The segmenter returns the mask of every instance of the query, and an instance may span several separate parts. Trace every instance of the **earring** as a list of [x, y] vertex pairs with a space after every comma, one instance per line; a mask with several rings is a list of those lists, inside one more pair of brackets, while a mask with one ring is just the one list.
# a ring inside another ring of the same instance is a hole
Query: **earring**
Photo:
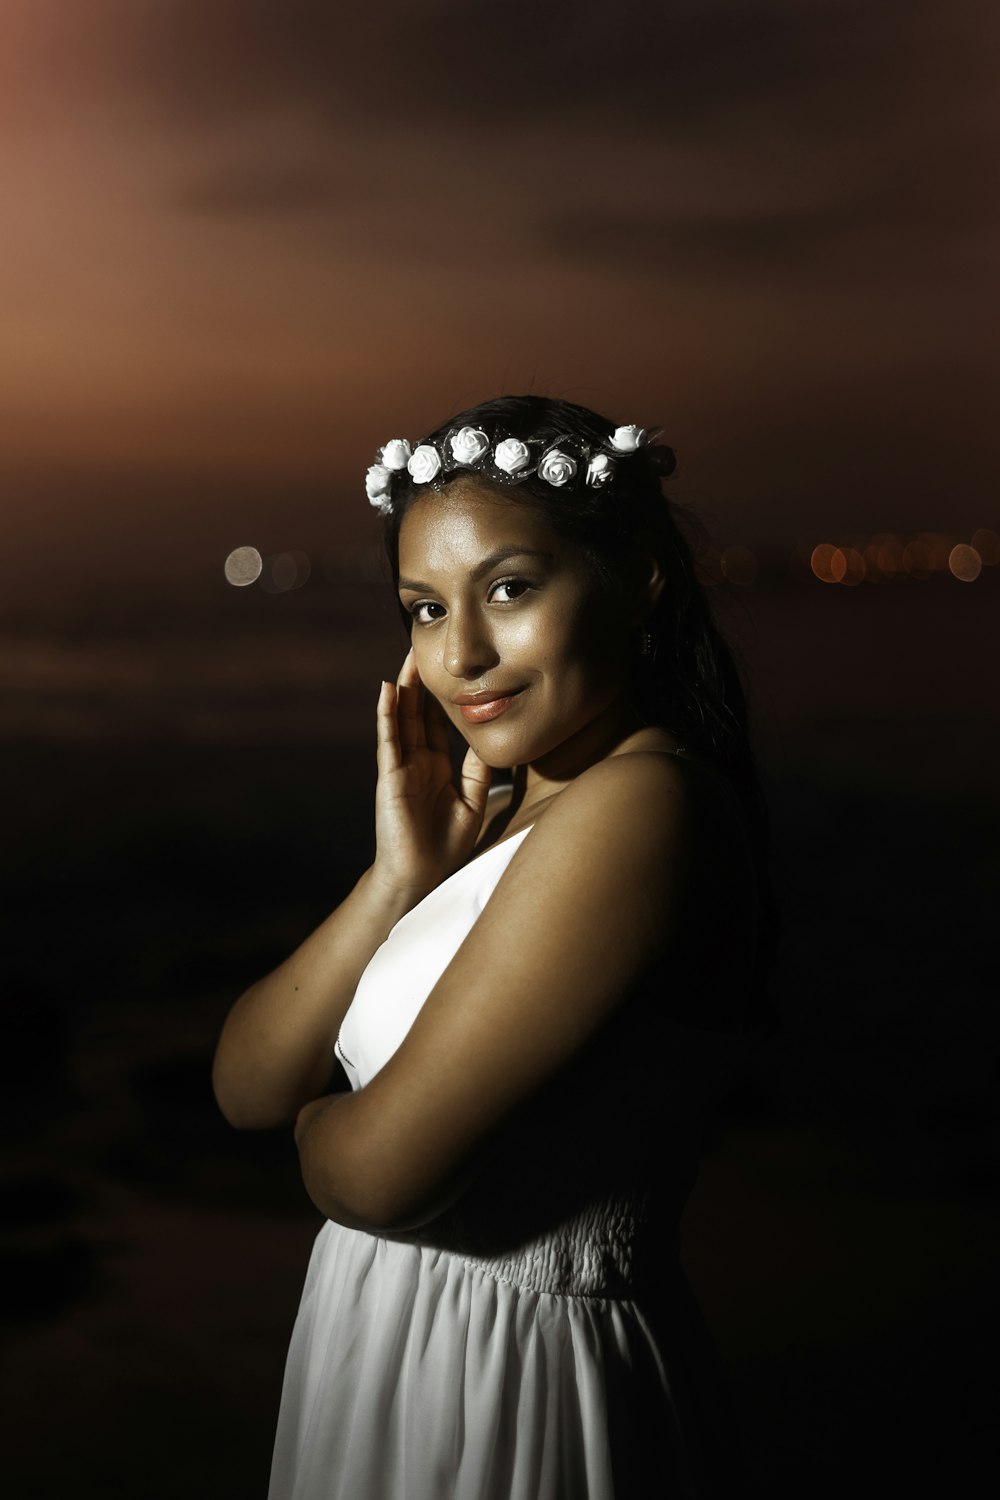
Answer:
[[645, 658], [650, 658], [653, 654], [653, 649], [651, 633], [647, 630], [640, 633], [639, 642], [640, 655]]

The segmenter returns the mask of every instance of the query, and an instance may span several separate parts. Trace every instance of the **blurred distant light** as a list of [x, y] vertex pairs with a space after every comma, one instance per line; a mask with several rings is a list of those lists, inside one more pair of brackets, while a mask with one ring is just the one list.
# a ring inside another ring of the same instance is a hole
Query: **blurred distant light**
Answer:
[[948, 566], [952, 574], [959, 580], [968, 582], [973, 581], [979, 576], [982, 566], [982, 560], [978, 551], [973, 547], [966, 544], [957, 544], [951, 550], [948, 560]]
[[878, 567], [883, 577], [890, 578], [900, 577], [904, 575], [903, 557], [904, 547], [897, 537], [885, 534], [881, 534], [872, 540], [878, 545]]
[[813, 574], [822, 581], [829, 583], [839, 582], [845, 570], [845, 561], [839, 548], [827, 543], [821, 543], [813, 548], [810, 558], [810, 564]]
[[729, 582], [742, 586], [751, 586], [759, 573], [757, 559], [751, 550], [741, 545], [735, 545], [725, 548], [721, 555], [720, 562], [721, 573]]
[[979, 555], [983, 564], [990, 566], [1000, 563], [1000, 536], [994, 531], [989, 528], [979, 528], [972, 534], [971, 545]]
[[300, 587], [305, 584], [311, 574], [311, 564], [307, 555], [300, 551], [294, 550], [269, 556], [264, 562], [261, 579], [261, 586], [266, 592], [274, 594], [286, 592]]
[[261, 573], [263, 564], [261, 555], [257, 549], [251, 546], [242, 546], [233, 550], [225, 560], [224, 569], [226, 579], [233, 586], [241, 587], [249, 585], [256, 581]]
[[844, 585], [854, 587], [859, 585], [865, 580], [866, 568], [862, 553], [856, 546], [844, 549], [840, 549], [839, 554], [844, 560], [843, 573], [840, 580]]
[[934, 570], [934, 556], [931, 549], [926, 542], [918, 540], [908, 542], [903, 551], [903, 566], [905, 570], [911, 577], [922, 580], [929, 578]]
[[721, 562], [721, 556], [717, 548], [711, 547], [698, 554], [695, 560], [696, 576], [702, 585], [711, 587], [720, 584], [723, 580], [723, 574]]
[[942, 533], [924, 531], [918, 534], [917, 541], [927, 548], [929, 555], [932, 569], [936, 571], [946, 571], [949, 566], [949, 558], [953, 543], [953, 539]]
[[873, 541], [864, 547], [861, 553], [865, 571], [866, 580], [872, 582], [881, 582], [886, 575], [886, 571], [882, 568], [880, 560], [882, 549], [877, 542]]

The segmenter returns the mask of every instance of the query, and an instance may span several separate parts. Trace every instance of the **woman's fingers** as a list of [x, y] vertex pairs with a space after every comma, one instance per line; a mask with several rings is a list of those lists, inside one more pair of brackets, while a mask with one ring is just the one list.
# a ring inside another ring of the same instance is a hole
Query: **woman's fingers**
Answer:
[[397, 720], [397, 690], [393, 682], [382, 680], [377, 706], [377, 763], [380, 774], [385, 774], [400, 767], [402, 759]]
[[404, 756], [409, 750], [423, 748], [426, 744], [423, 711], [424, 688], [416, 668], [412, 647], [402, 665], [397, 681], [398, 707], [398, 730], [401, 750]]

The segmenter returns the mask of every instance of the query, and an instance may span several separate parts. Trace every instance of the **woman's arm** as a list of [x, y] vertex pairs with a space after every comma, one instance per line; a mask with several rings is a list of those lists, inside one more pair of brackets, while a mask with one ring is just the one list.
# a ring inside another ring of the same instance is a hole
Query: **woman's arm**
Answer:
[[356, 1093], [306, 1106], [295, 1129], [304, 1181], [320, 1212], [344, 1224], [392, 1232], [413, 1229], [436, 1215], [460, 1188], [469, 1168], [503, 1121], [586, 1045], [673, 940], [690, 881], [695, 827], [689, 785], [674, 757], [637, 753], [603, 760], [564, 791], [515, 853], [480, 916], [432, 991], [398, 1050], [367, 1086]]
[[229, 1012], [216, 1050], [212, 1078], [216, 1100], [229, 1123], [239, 1128], [263, 1128], [293, 1123], [302, 1105], [322, 1093], [334, 1068], [333, 1044], [365, 967], [398, 919], [414, 904], [406, 894], [381, 884], [373, 866], [365, 873], [343, 903], [276, 969], [250, 986]]
[[411, 655], [406, 658], [396, 684], [384, 683], [377, 703], [378, 775], [375, 804], [377, 858], [345, 900], [276, 970], [252, 985], [237, 1001], [224, 1024], [213, 1064], [213, 1088], [226, 1120], [240, 1128], [263, 1128], [291, 1124], [304, 1104], [317, 1098], [329, 1081], [334, 1065], [334, 1041], [365, 967], [397, 921], [470, 854], [482, 825], [490, 782], [490, 770], [470, 751], [466, 758], [459, 790], [453, 784], [446, 720], [436, 704], [428, 705]]

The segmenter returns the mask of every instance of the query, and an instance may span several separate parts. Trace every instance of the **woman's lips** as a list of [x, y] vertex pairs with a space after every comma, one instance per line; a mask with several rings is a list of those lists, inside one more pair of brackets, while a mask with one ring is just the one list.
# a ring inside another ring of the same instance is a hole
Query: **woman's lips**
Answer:
[[522, 690], [518, 690], [516, 693], [475, 703], [458, 703], [460, 711], [466, 722], [477, 724], [494, 719], [506, 711], [517, 698]]

